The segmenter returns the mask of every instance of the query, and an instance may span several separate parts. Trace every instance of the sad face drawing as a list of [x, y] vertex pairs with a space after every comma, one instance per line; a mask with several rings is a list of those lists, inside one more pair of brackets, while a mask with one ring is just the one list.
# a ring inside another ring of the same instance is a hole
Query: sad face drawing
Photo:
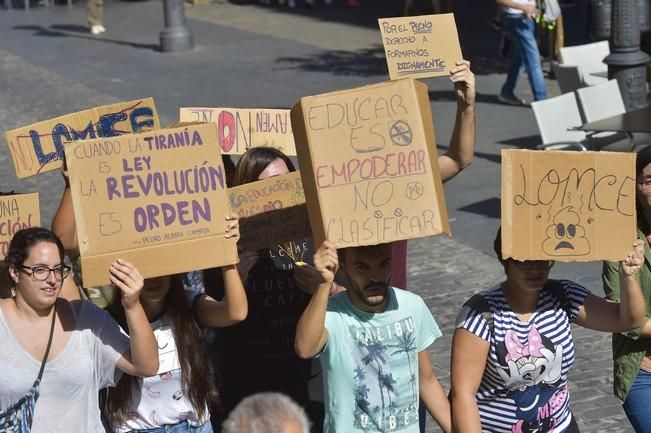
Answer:
[[550, 256], [580, 256], [590, 254], [590, 244], [588, 240], [585, 236], [585, 230], [584, 226], [580, 224], [580, 219], [579, 214], [574, 211], [572, 206], [567, 206], [555, 214], [553, 220], [553, 224], [549, 225], [546, 230], [546, 237], [543, 243], [543, 251]]

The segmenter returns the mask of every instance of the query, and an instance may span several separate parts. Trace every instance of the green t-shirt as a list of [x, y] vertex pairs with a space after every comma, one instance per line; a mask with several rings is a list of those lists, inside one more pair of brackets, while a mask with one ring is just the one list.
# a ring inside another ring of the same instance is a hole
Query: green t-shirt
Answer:
[[418, 353], [424, 350], [442, 334], [424, 301], [417, 294], [394, 288], [389, 288], [387, 309], [381, 313], [366, 313], [353, 306], [345, 291], [330, 299], [325, 324], [330, 336], [320, 356], [324, 375], [325, 407], [326, 413], [324, 427], [325, 433], [384, 432], [419, 432], [418, 416], [419, 390]]

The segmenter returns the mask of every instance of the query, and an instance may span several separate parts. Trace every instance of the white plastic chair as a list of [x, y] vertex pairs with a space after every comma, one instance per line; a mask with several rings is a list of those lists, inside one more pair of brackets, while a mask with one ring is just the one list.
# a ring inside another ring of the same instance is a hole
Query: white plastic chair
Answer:
[[582, 79], [578, 66], [561, 64], [554, 61], [551, 65], [556, 79], [562, 94], [569, 93], [586, 86]]
[[531, 104], [541, 137], [543, 143], [537, 147], [540, 149], [553, 150], [586, 150], [585, 142], [586, 136], [585, 132], [581, 131], [567, 130], [570, 128], [581, 126], [583, 124], [574, 93], [570, 92], [559, 96], [540, 101], [536, 101]]
[[586, 122], [592, 122], [616, 115], [622, 114], [626, 111], [617, 80], [610, 80], [601, 84], [577, 89], [577, 93], [578, 99], [581, 105]]
[[[582, 88], [577, 90], [577, 95], [584, 117], [585, 122], [590, 122], [625, 113], [626, 111], [617, 80], [609, 80], [602, 84]], [[604, 132], [588, 135], [588, 148], [602, 148], [606, 147], [610, 150], [631, 150], [633, 145], [632, 136], [628, 133], [612, 131], [614, 132]]]
[[561, 63], [565, 65], [573, 65], [578, 67], [581, 74], [581, 80], [589, 86], [600, 84], [608, 80], [605, 76], [598, 76], [593, 74], [607, 74], [607, 66], [603, 61], [610, 53], [609, 45], [608, 41], [601, 41], [593, 43], [560, 48]]

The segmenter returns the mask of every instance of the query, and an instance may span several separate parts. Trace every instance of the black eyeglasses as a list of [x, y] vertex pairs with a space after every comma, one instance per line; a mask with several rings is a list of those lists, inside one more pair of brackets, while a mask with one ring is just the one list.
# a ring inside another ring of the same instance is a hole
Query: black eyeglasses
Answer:
[[512, 260], [515, 266], [520, 270], [548, 270], [554, 265], [555, 261], [545, 260], [530, 260], [524, 261]]
[[46, 281], [49, 277], [51, 273], [54, 273], [55, 278], [57, 281], [61, 281], [67, 277], [70, 273], [71, 269], [69, 266], [65, 265], [58, 266], [54, 268], [49, 267], [44, 265], [28, 266], [21, 265], [17, 267], [25, 271], [29, 270], [33, 279], [37, 281]]
[[647, 178], [642, 180], [641, 179], [638, 183], [644, 188], [648, 188], [651, 187], [651, 179]]

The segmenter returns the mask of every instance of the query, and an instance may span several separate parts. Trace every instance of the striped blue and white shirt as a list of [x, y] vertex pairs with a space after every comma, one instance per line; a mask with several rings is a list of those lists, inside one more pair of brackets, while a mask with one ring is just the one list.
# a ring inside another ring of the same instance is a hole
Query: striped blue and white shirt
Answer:
[[574, 361], [574, 346], [570, 326], [589, 292], [586, 288], [567, 280], [560, 280], [559, 284], [566, 299], [566, 310], [559, 295], [553, 293], [546, 287], [541, 290], [536, 310], [527, 322], [520, 321], [509, 305], [499, 285], [480, 293], [490, 307], [490, 316], [465, 304], [457, 319], [457, 328], [463, 328], [490, 343], [489, 355], [480, 386], [476, 395], [483, 431], [493, 433], [564, 432], [571, 422], [567, 381], [568, 373]]

